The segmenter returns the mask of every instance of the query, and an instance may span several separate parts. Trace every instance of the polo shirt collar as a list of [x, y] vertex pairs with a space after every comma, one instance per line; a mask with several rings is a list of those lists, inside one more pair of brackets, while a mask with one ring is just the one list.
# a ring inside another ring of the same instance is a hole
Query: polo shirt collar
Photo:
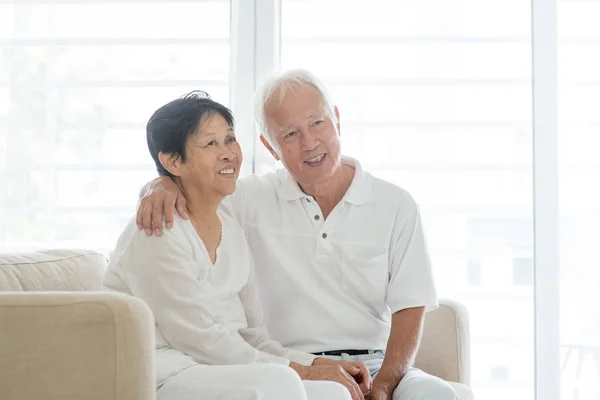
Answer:
[[[342, 200], [355, 205], [360, 205], [368, 203], [372, 200], [372, 186], [373, 184], [371, 175], [365, 172], [359, 162], [351, 157], [343, 156], [341, 162], [355, 166], [355, 174], [351, 184]], [[279, 182], [277, 189], [278, 195], [282, 200], [289, 201], [294, 201], [300, 199], [312, 197], [302, 191], [294, 177], [284, 168], [278, 170]]]

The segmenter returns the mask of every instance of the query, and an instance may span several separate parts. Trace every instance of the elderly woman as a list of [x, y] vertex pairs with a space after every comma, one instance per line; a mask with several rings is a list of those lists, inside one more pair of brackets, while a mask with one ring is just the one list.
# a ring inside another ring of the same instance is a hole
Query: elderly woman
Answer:
[[[120, 237], [104, 278], [104, 289], [133, 295], [145, 301], [153, 312], [156, 323], [156, 366], [158, 399], [289, 399], [351, 399], [350, 389], [355, 400], [363, 397], [355, 381], [346, 380], [353, 374], [360, 382], [362, 371], [361, 365], [339, 364], [286, 348], [268, 338], [264, 330], [253, 287], [252, 277], [253, 271], [252, 258], [242, 230], [231, 217], [218, 209], [219, 203], [235, 190], [243, 155], [235, 136], [233, 116], [226, 107], [213, 101], [204, 92], [193, 92], [161, 107], [152, 116], [147, 125], [147, 143], [159, 174], [173, 178], [185, 196], [189, 220], [176, 218], [174, 224], [161, 236], [149, 236], [139, 231], [133, 218]], [[300, 378], [323, 380], [318, 382], [303, 382]], [[324, 380], [337, 380], [341, 384]]]

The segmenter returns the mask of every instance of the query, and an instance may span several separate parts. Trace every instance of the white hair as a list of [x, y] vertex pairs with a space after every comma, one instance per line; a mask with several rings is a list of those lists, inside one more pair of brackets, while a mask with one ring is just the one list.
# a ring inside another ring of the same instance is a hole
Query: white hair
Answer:
[[273, 135], [268, 126], [266, 118], [266, 106], [274, 95], [278, 94], [279, 106], [283, 101], [285, 94], [288, 89], [293, 90], [292, 87], [302, 87], [311, 86], [317, 90], [322, 99], [322, 105], [325, 113], [336, 125], [337, 121], [334, 110], [334, 105], [326, 88], [322, 82], [312, 73], [306, 70], [300, 69], [294, 69], [279, 74], [273, 75], [256, 90], [254, 97], [254, 117], [259, 133], [267, 139], [271, 145], [277, 145]]

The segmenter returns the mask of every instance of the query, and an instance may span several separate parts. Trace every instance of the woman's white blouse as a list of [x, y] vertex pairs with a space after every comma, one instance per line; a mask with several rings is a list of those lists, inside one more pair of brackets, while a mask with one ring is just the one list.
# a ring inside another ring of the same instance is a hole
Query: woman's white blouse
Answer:
[[264, 328], [252, 280], [253, 272], [252, 257], [244, 235], [236, 221], [224, 212], [218, 211], [222, 224], [222, 235], [214, 266], [206, 249], [191, 223], [176, 216], [172, 230], [164, 229], [162, 236], [149, 236], [137, 229], [134, 218], [124, 230], [111, 257], [104, 279], [104, 289], [129, 294], [144, 300], [152, 310], [156, 323], [156, 348], [170, 346], [194, 358], [198, 363], [216, 365], [265, 363], [289, 364], [290, 360], [305, 365], [310, 365], [316, 356], [282, 347], [279, 343], [269, 339]]

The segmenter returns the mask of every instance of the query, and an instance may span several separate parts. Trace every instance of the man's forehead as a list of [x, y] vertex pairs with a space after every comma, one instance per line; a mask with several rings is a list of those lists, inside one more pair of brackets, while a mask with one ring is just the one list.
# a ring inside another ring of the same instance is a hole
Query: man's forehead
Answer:
[[324, 103], [318, 100], [313, 102], [308, 102], [285, 105], [272, 104], [264, 110], [268, 119], [275, 119], [280, 122], [283, 120], [287, 121], [308, 119], [322, 117], [325, 113]]
[[276, 111], [282, 108], [297, 107], [302, 104], [309, 105], [313, 103], [318, 106], [322, 101], [322, 97], [317, 89], [310, 85], [291, 84], [286, 86], [283, 86], [275, 90], [266, 103], [266, 107], [271, 109], [272, 111]]
[[268, 119], [271, 125], [279, 129], [285, 129], [289, 127], [294, 126], [299, 123], [325, 117], [325, 111], [321, 109], [316, 109], [311, 111], [300, 111], [292, 114], [276, 113], [275, 115], [271, 115]]

